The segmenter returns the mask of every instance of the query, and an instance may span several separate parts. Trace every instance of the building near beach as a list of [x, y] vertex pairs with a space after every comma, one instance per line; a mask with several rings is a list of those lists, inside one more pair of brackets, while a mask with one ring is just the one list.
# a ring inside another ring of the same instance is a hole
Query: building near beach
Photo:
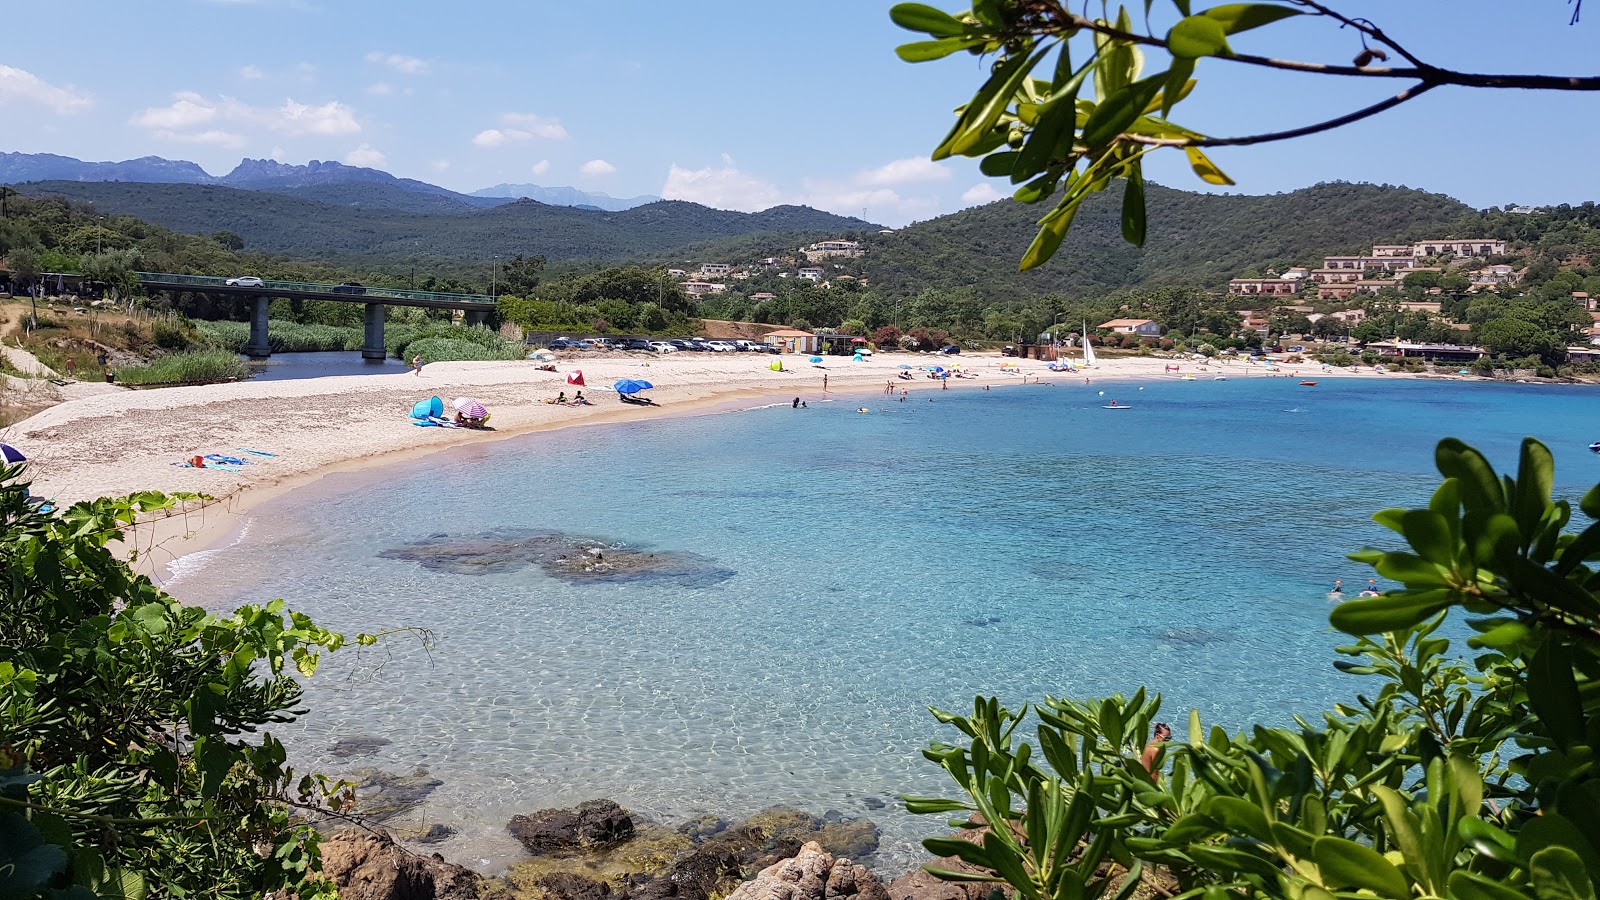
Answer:
[[1374, 350], [1383, 356], [1393, 356], [1425, 359], [1431, 361], [1458, 362], [1472, 362], [1487, 355], [1483, 348], [1448, 344], [1437, 344], [1417, 343], [1398, 341], [1368, 342], [1364, 348]]
[[1120, 334], [1132, 334], [1142, 336], [1158, 337], [1161, 332], [1160, 325], [1152, 320], [1144, 319], [1113, 319], [1098, 325], [1097, 329], [1108, 330]]
[[778, 347], [784, 352], [799, 353], [819, 353], [822, 340], [820, 336], [810, 332], [789, 329], [769, 332], [764, 336], [765, 341]]
[[1412, 255], [1417, 258], [1447, 254], [1462, 257], [1504, 255], [1506, 251], [1506, 241], [1502, 240], [1480, 238], [1478, 239], [1461, 239], [1426, 241], [1421, 241], [1412, 245]]
[[1265, 278], [1236, 278], [1229, 281], [1229, 293], [1244, 296], [1288, 296], [1298, 293], [1303, 283], [1303, 279]]

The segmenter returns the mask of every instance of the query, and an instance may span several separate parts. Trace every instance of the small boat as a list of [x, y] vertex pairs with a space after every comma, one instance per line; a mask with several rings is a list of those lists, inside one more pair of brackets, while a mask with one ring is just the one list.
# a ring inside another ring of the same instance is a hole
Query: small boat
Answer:
[[1219, 375], [1214, 376], [1213, 381], [1223, 381], [1227, 380], [1226, 376], [1221, 374], [1217, 374]]
[[1590, 443], [1588, 446], [1588, 449], [1593, 452], [1600, 454], [1600, 441]]
[[1303, 380], [1299, 382], [1299, 385], [1304, 386], [1315, 386], [1319, 383], [1314, 380]]
[[1131, 405], [1125, 404], [1119, 404], [1113, 401], [1113, 403], [1103, 406], [1104, 409], [1114, 409], [1119, 410], [1132, 409]]

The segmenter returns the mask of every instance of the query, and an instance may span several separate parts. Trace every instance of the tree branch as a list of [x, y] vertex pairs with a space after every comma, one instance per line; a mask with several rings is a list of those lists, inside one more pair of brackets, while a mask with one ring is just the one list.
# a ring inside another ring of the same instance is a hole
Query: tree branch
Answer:
[[1438, 86], [1434, 83], [1422, 82], [1380, 102], [1356, 111], [1322, 122], [1285, 131], [1231, 138], [1212, 138], [1208, 137], [1186, 138], [1161, 138], [1130, 134], [1123, 135], [1121, 139], [1145, 145], [1175, 147], [1244, 146], [1292, 139], [1335, 129], [1375, 115], [1402, 104]]

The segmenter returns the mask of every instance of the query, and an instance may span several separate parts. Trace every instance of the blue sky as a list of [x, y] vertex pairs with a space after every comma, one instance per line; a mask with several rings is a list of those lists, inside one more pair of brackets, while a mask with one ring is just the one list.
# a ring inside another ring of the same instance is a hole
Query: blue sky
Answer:
[[[983, 178], [969, 161], [930, 163], [926, 157], [983, 77], [979, 62], [967, 55], [914, 66], [898, 61], [892, 47], [912, 38], [888, 22], [886, 0], [706, 0], [673, 4], [623, 0], [609, 6], [540, 0], [385, 0], [58, 0], [7, 4], [5, 54], [0, 57], [0, 150], [57, 153], [95, 161], [155, 155], [196, 161], [218, 175], [245, 157], [341, 160], [468, 191], [502, 182], [570, 185], [620, 196], [658, 194], [744, 211], [797, 202], [897, 226], [993, 199], [1008, 185]], [[1600, 95], [1445, 89], [1366, 122], [1330, 134], [1277, 145], [1216, 151], [1213, 159], [1248, 193], [1272, 193], [1335, 179], [1403, 184], [1451, 194], [1475, 206], [1580, 202], [1600, 194], [1600, 169], [1585, 162], [1600, 134]], [[1599, 8], [1570, 28], [1565, 0], [1332, 0], [1342, 12], [1370, 17], [1425, 58], [1460, 69], [1594, 74]], [[1286, 75], [1206, 60], [1195, 96], [1174, 118], [1209, 134], [1241, 134], [1303, 125], [1378, 100], [1401, 83]], [[1360, 49], [1355, 37], [1324, 22], [1301, 21], [1236, 39], [1235, 49], [1345, 63]], [[1178, 188], [1203, 189], [1176, 152], [1156, 155], [1147, 177]]]

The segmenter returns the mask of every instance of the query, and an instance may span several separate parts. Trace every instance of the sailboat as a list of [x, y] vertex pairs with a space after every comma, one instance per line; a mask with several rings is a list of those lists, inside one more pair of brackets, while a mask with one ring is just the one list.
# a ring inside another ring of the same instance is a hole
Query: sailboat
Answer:
[[1094, 366], [1097, 362], [1095, 353], [1089, 341], [1086, 320], [1083, 324], [1083, 329], [1081, 333], [1083, 346], [1083, 366], [1086, 367]]

